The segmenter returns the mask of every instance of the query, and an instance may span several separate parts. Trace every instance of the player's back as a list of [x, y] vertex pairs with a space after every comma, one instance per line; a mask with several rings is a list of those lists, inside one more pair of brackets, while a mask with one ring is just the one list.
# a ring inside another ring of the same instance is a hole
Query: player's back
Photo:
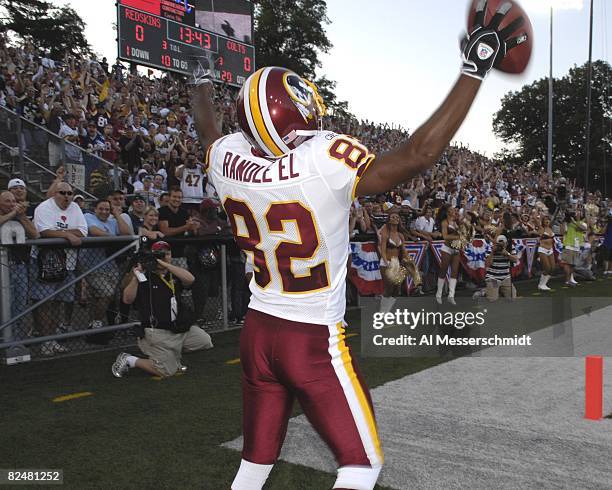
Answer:
[[373, 157], [360, 143], [351, 138], [329, 132], [318, 132], [315, 136], [281, 158], [269, 159], [255, 156], [248, 141], [239, 133], [223, 137], [213, 144], [208, 153], [209, 177], [215, 187], [230, 221], [237, 243], [246, 253], [254, 268], [254, 277], [250, 285], [252, 293], [250, 307], [268, 314], [296, 321], [329, 325], [343, 319], [345, 309], [345, 284], [349, 246], [349, 212], [358, 179]]

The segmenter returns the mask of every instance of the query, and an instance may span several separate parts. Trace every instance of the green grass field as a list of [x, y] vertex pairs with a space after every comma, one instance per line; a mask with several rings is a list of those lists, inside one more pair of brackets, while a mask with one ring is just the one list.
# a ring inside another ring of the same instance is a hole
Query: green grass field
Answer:
[[[118, 352], [106, 352], [0, 368], [2, 403], [0, 458], [0, 468], [60, 468], [64, 470], [64, 486], [71, 488], [185, 488], [228, 489], [240, 461], [240, 453], [220, 447], [221, 443], [237, 438], [241, 432], [240, 366], [237, 361], [239, 332], [232, 331], [214, 335], [215, 348], [210, 351], [185, 355], [184, 362], [190, 368], [186, 374], [163, 380], [157, 380], [133, 369], [127, 377], [118, 380], [110, 374], [110, 366]], [[360, 364], [370, 388], [441, 363], [439, 359], [360, 359]], [[268, 480], [268, 489], [330, 489], [336, 476], [279, 461]], [[557, 288], [553, 295], [612, 296], [612, 278], [584, 284], [575, 289]], [[348, 333], [359, 333], [359, 311], [352, 311], [347, 315]], [[536, 292], [536, 283], [520, 283], [519, 292], [529, 298]], [[90, 395], [59, 402], [53, 400], [58, 397], [86, 392]], [[359, 335], [348, 338], [355, 355], [359, 356]]]

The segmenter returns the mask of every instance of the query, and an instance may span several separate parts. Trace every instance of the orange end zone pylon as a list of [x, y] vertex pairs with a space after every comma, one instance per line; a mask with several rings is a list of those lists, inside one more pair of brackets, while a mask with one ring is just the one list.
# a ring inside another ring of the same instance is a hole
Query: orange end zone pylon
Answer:
[[585, 418], [591, 420], [601, 420], [603, 416], [603, 357], [599, 356], [587, 356], [585, 362]]

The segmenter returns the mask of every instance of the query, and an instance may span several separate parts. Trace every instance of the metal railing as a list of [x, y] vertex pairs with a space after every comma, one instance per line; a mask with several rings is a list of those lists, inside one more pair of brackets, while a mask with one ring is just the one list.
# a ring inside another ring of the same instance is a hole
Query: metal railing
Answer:
[[[16, 354], [9, 355], [12, 349], [32, 357], [41, 357], [69, 352], [73, 354], [132, 345], [137, 338], [133, 327], [140, 325], [138, 311], [121, 301], [122, 283], [133, 267], [135, 258], [133, 251], [139, 243], [139, 236], [84, 238], [81, 246], [73, 249], [64, 239], [48, 238], [0, 245], [0, 351], [6, 350], [4, 358], [16, 358]], [[236, 316], [243, 316], [247, 305], [235, 306], [232, 294], [245, 287], [245, 282], [235, 279], [234, 269], [236, 261], [227, 259], [228, 250], [226, 244], [231, 238], [227, 236], [167, 238], [177, 252], [184, 248], [186, 252], [172, 259], [174, 263], [191, 271], [196, 277], [196, 283], [183, 291], [182, 300], [196, 310], [204, 321], [201, 326], [212, 333], [240, 326], [229, 322], [229, 307]], [[68, 255], [79, 255], [69, 268], [68, 277], [60, 283], [50, 284], [43, 282], [39, 275], [40, 264], [35, 257], [36, 252], [50, 247], [67, 252], [67, 266], [72, 259]], [[199, 267], [198, 252], [201, 248], [213, 246], [218, 250], [218, 263], [211, 268]], [[56, 352], [44, 351], [47, 344], [57, 346], [58, 342], [62, 347]], [[245, 276], [243, 263], [241, 275]], [[244, 311], [236, 313], [240, 306]]]
[[24, 179], [28, 173], [27, 168], [28, 164], [35, 166], [37, 171], [44, 172], [51, 180], [55, 175], [54, 170], [62, 164], [66, 170], [66, 180], [81, 192], [94, 197], [95, 190], [91, 188], [90, 181], [91, 174], [96, 170], [105, 177], [106, 184], [112, 190], [121, 188], [121, 174], [126, 171], [118, 166], [60, 137], [47, 128], [27, 119], [6, 107], [0, 105], [0, 146], [8, 150], [14, 150], [18, 158], [14, 171], [18, 171]]

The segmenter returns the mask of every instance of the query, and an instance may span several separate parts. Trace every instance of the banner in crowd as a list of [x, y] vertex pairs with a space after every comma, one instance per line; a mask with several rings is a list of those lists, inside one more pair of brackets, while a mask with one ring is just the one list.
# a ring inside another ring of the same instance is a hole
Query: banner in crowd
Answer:
[[379, 263], [379, 256], [377, 250], [377, 246], [375, 242], [355, 242], [350, 244], [352, 254], [351, 265], [349, 272], [349, 277], [358, 290], [360, 294], [365, 296], [378, 295], [382, 294], [384, 289]]
[[[463, 249], [460, 255], [464, 272], [471, 278], [476, 281], [482, 281], [486, 273], [486, 264], [485, 266], [486, 256], [492, 251], [492, 245], [483, 239], [475, 239]], [[518, 240], [513, 240], [514, 251], [519, 258], [519, 262], [512, 268], [512, 277], [518, 277], [525, 266], [524, 253], [527, 247], [523, 240]], [[441, 265], [441, 249], [445, 241], [435, 241], [431, 243], [431, 248], [438, 264]], [[450, 278], [450, 267], [446, 277]]]
[[[442, 258], [441, 255], [441, 249], [444, 244], [444, 241], [431, 241], [430, 244], [432, 253], [434, 256], [437, 262], [438, 266], [440, 266]], [[450, 279], [451, 272], [451, 268], [450, 265], [447, 271], [447, 279]]]
[[[349, 276], [362, 295], [382, 294], [384, 288], [379, 266], [379, 258], [375, 242], [351, 242], [352, 262]], [[492, 245], [483, 239], [474, 239], [461, 253], [461, 262], [464, 273], [477, 282], [484, 280], [486, 272], [485, 259], [492, 249]], [[519, 277], [525, 268], [528, 277], [532, 277], [539, 242], [539, 238], [525, 238], [523, 239], [513, 239], [513, 249], [519, 260], [512, 268], [512, 278]], [[444, 241], [439, 240], [430, 242], [407, 242], [405, 246], [408, 253], [420, 270], [428, 245], [429, 245], [439, 267], [442, 259], [441, 252]], [[554, 237], [554, 248], [556, 259], [559, 260], [563, 249], [562, 238]], [[411, 278], [408, 278], [406, 283], [409, 293], [414, 286]], [[597, 237], [596, 243], [603, 243], [603, 237]], [[447, 272], [447, 278], [450, 278], [450, 266]]]
[[77, 163], [65, 163], [64, 166], [66, 171], [66, 175], [65, 179], [70, 185], [81, 189], [85, 189], [86, 176], [85, 165]]
[[491, 252], [491, 245], [486, 241], [482, 239], [474, 239], [471, 243], [467, 245], [461, 254], [461, 261], [465, 271], [473, 280], [482, 281], [485, 276], [485, 264], [486, 256]]
[[525, 263], [525, 255], [526, 247], [524, 239], [512, 239], [513, 250], [513, 254], [519, 258], [519, 261], [515, 263], [511, 270], [511, 274], [513, 278], [519, 277], [523, 270]]
[[554, 251], [555, 257], [558, 261], [559, 260], [563, 250], [563, 245], [562, 238], [558, 236], [554, 236]]
[[[424, 241], [419, 242], [410, 242], [406, 243], [405, 247], [408, 255], [413, 261], [418, 269], [420, 270], [424, 257], [427, 251], [428, 246], [428, 242]], [[406, 287], [409, 294], [414, 288], [414, 283], [411, 277], [409, 275], [406, 280]]]
[[535, 257], [536, 253], [539, 243], [539, 239], [535, 238], [527, 238], [523, 240], [525, 247], [526, 262], [528, 277], [532, 278], [532, 271]]

